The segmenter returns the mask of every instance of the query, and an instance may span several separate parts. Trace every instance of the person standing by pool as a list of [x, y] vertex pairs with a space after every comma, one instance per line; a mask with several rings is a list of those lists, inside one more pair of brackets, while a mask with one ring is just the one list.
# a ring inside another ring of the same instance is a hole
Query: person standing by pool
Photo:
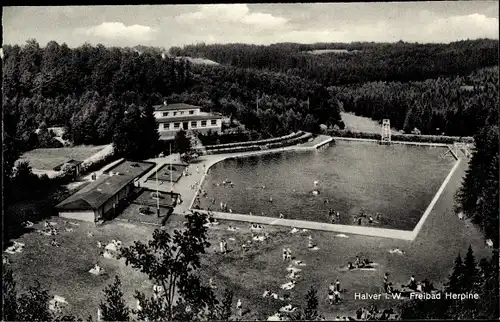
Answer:
[[242, 304], [241, 299], [238, 299], [236, 307], [238, 311], [240, 316], [242, 316]]
[[329, 304], [332, 305], [334, 301], [334, 290], [333, 290], [330, 288], [329, 287], [328, 294]]
[[340, 281], [337, 279], [336, 278], [335, 287], [336, 291], [340, 292], [341, 291], [340, 286]]

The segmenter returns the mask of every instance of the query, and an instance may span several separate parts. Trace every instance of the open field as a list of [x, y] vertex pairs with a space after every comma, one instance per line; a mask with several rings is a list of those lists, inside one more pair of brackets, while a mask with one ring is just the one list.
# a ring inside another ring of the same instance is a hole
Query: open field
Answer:
[[101, 146], [80, 146], [60, 148], [48, 148], [31, 150], [23, 154], [20, 159], [27, 160], [32, 168], [42, 170], [53, 170], [53, 168], [71, 159], [79, 161], [83, 161], [104, 149], [107, 146], [103, 145]]
[[363, 51], [357, 50], [351, 50], [351, 51], [344, 49], [320, 49], [318, 50], [306, 51], [305, 53], [316, 55], [333, 53], [338, 54], [350, 54], [362, 52]]
[[[341, 112], [342, 119], [346, 126], [345, 130], [349, 130], [352, 132], [375, 133], [380, 134], [381, 132], [381, 125], [377, 122], [370, 119], [370, 118], [358, 116], [352, 113]], [[397, 130], [392, 129], [392, 134], [398, 134]]]

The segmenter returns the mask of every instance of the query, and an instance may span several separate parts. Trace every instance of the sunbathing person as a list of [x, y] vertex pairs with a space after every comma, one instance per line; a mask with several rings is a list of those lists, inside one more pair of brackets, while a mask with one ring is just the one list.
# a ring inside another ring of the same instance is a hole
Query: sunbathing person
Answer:
[[416, 283], [414, 275], [412, 275], [409, 282], [408, 287], [409, 288], [415, 290], [417, 289], [417, 283]]

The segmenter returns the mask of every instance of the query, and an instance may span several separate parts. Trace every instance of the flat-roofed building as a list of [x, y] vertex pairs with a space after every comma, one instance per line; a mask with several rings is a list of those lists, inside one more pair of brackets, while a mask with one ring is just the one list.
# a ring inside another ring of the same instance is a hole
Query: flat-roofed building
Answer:
[[222, 131], [222, 116], [204, 112], [201, 112], [201, 107], [183, 103], [167, 104], [165, 101], [164, 104], [155, 106], [154, 115], [159, 125], [159, 134], [162, 139], [172, 139], [178, 131], [182, 129], [187, 132], [192, 131], [196, 131], [200, 133], [214, 132], [221, 133]]

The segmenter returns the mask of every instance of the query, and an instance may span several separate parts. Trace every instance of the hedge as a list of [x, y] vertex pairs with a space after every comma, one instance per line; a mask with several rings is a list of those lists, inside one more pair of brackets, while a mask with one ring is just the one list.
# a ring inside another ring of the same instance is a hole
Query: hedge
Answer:
[[204, 146], [208, 146], [212, 145], [233, 143], [242, 142], [246, 142], [256, 140], [260, 138], [260, 133], [255, 132], [244, 131], [246, 132], [235, 132], [220, 134], [215, 133], [209, 134], [204, 134], [198, 133], [198, 137]]
[[205, 150], [210, 150], [224, 148], [234, 147], [245, 146], [256, 145], [260, 145], [277, 142], [293, 138], [302, 136], [305, 132], [299, 131], [281, 137], [255, 141], [241, 142], [231, 143], [225, 144], [213, 145], [205, 146]]
[[[474, 139], [471, 137], [465, 137], [443, 136], [425, 135], [403, 134], [391, 134], [391, 141], [418, 142], [435, 143], [452, 144], [455, 142], [474, 143]], [[357, 138], [374, 139], [379, 140], [381, 139], [381, 135], [377, 133], [353, 132], [349, 131], [337, 130], [326, 130], [327, 134], [331, 136]]]
[[208, 151], [212, 154], [232, 153], [243, 152], [256, 151], [263, 150], [280, 148], [306, 142], [314, 136], [310, 133], [305, 133], [303, 131], [301, 137], [296, 137], [286, 140], [282, 140], [278, 142], [270, 143], [261, 145], [243, 146], [239, 146], [219, 149], [215, 149]]

